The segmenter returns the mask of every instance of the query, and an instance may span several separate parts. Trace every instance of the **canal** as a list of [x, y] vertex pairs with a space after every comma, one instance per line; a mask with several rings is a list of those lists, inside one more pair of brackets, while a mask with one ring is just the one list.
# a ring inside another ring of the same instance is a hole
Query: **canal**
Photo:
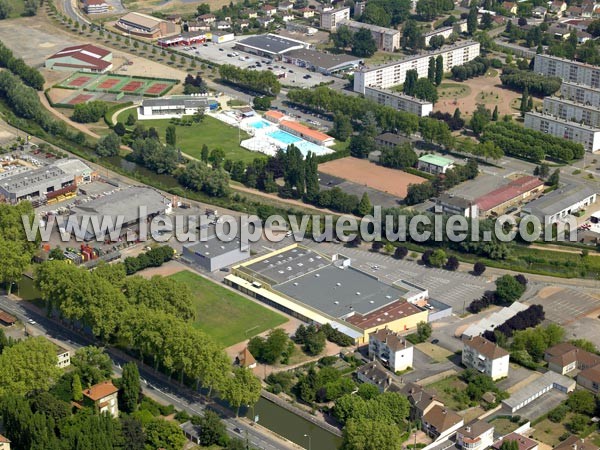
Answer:
[[[266, 399], [261, 397], [259, 401], [251, 408], [246, 409], [245, 416], [252, 420], [258, 415], [258, 423], [262, 426], [295, 443], [303, 447], [308, 449], [308, 439], [305, 435], [310, 436], [311, 444], [311, 448], [315, 450], [335, 450], [339, 448], [341, 444], [341, 438], [319, 427], [299, 416]], [[15, 288], [14, 293], [26, 300], [34, 300], [40, 298], [40, 294], [31, 278], [24, 276]]]

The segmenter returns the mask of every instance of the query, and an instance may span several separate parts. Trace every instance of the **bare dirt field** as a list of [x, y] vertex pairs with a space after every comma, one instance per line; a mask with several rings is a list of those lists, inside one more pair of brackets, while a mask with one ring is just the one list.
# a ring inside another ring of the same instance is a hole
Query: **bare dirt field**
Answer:
[[[448, 95], [440, 95], [440, 99], [434, 106], [435, 111], [447, 112], [452, 114], [457, 107], [460, 109], [463, 115], [471, 115], [474, 111], [477, 104], [485, 104], [488, 109], [492, 109], [497, 105], [500, 115], [511, 114], [516, 112], [511, 106], [511, 102], [520, 97], [519, 93], [510, 90], [503, 87], [497, 74], [494, 76], [482, 76], [465, 81], [461, 83], [442, 83], [440, 91], [444, 90], [444, 84], [452, 86], [448, 88]], [[451, 93], [452, 89], [456, 90], [455, 86], [463, 85], [468, 88], [461, 91], [459, 89], [455, 97]]]
[[48, 93], [49, 97], [53, 104], [60, 103], [61, 103], [68, 98], [74, 95], [74, 90], [58, 88], [52, 88]]
[[[132, 0], [134, 1], [128, 0], [124, 2], [126, 8], [132, 11], [147, 12], [160, 11], [164, 13], [175, 12], [179, 14], [196, 11], [197, 6], [201, 2], [196, 2], [188, 0]], [[230, 1], [228, 0], [208, 0], [201, 3], [207, 3], [210, 7], [211, 11], [215, 11], [226, 5], [229, 5]]]
[[351, 157], [347, 157], [319, 165], [319, 172], [337, 177], [384, 192], [388, 193], [401, 198], [406, 197], [407, 189], [409, 184], [417, 184], [424, 183], [425, 179], [402, 171], [383, 167], [369, 161]]

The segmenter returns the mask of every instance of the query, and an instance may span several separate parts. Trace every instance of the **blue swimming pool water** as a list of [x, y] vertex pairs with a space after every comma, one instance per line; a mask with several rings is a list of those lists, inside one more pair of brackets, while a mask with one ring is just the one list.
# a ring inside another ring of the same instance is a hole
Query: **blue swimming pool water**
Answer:
[[285, 144], [291, 144], [296, 143], [300, 141], [302, 141], [302, 139], [291, 134], [283, 131], [282, 130], [279, 130], [268, 133], [268, 136]]
[[260, 129], [269, 127], [273, 125], [272, 123], [262, 120], [258, 120], [253, 122], [248, 123], [249, 126], [255, 129]]

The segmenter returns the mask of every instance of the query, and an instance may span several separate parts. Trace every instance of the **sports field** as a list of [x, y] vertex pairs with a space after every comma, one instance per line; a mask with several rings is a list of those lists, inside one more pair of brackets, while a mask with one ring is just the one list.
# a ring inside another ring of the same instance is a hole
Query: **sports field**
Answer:
[[215, 283], [189, 271], [181, 271], [169, 277], [187, 285], [191, 290], [194, 296], [194, 303], [196, 310], [196, 320], [193, 325], [205, 332], [217, 342], [225, 347], [230, 346], [287, 322], [287, 318]]
[[77, 72], [56, 86], [60, 88], [81, 89], [91, 92], [107, 92], [117, 94], [121, 93], [142, 95], [146, 96], [157, 97], [164, 95], [177, 83], [177, 80], [157, 79], [114, 74], [97, 74]]
[[400, 198], [406, 197], [407, 189], [409, 184], [420, 184], [427, 180], [423, 178], [400, 170], [383, 167], [364, 159], [360, 159], [351, 157], [347, 157], [320, 164], [318, 168], [320, 172], [340, 178], [384, 192], [391, 194]]
[[[195, 123], [190, 126], [176, 126], [177, 145], [182, 152], [196, 159], [200, 159], [202, 146], [206, 144], [210, 150], [217, 148], [223, 149], [227, 158], [234, 161], [241, 160], [248, 163], [257, 158], [265, 157], [263, 154], [247, 150], [239, 146], [239, 138], [243, 140], [249, 137], [244, 131], [240, 131], [238, 137], [238, 129], [228, 125], [210, 116], [204, 116], [202, 123], [198, 124]], [[161, 137], [165, 137], [166, 129], [172, 122], [168, 119], [153, 119], [151, 120], [143, 120], [139, 122], [148, 128], [153, 127], [156, 129]], [[137, 110], [134, 108], [123, 111], [116, 120], [125, 124], [127, 117], [132, 113], [137, 119]]]

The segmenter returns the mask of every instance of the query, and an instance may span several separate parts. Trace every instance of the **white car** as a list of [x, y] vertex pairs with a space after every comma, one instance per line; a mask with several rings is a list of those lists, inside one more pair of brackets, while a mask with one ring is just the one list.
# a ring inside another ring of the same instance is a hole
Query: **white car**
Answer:
[[37, 322], [32, 319], [29, 319], [28, 322], [29, 324], [33, 325], [37, 324], [35, 323]]

